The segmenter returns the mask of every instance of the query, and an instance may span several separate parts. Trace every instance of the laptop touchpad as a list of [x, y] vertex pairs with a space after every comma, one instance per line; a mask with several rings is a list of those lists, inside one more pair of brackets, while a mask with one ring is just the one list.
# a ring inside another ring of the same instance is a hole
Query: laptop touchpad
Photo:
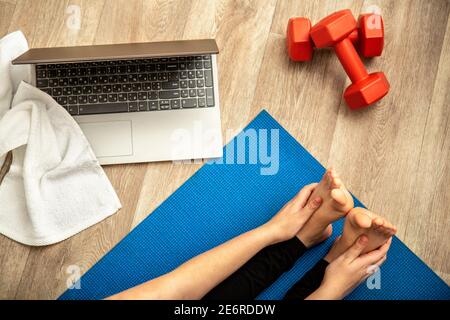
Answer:
[[90, 122], [80, 123], [79, 124], [83, 132], [90, 143], [93, 150], [96, 156], [99, 157], [125, 156], [133, 154], [132, 137], [132, 125], [131, 121], [126, 120], [124, 121]]

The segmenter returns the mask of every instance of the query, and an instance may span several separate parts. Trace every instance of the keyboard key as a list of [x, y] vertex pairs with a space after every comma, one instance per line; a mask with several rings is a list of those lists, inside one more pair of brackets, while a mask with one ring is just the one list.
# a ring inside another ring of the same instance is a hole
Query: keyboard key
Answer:
[[159, 106], [160, 110], [168, 110], [170, 107], [170, 101], [168, 100], [160, 100], [159, 102]]
[[100, 85], [96, 85], [94, 86], [93, 87], [93, 93], [97, 94], [102, 93], [102, 86]]
[[203, 66], [204, 64], [204, 69], [211, 69], [211, 62], [209, 61], [204, 61]]
[[161, 83], [159, 82], [155, 82], [153, 83], [152, 84], [152, 90], [156, 91], [161, 90]]
[[117, 94], [108, 94], [108, 102], [116, 102], [118, 101], [118, 97]]
[[181, 97], [184, 98], [188, 98], [189, 96], [189, 91], [187, 90], [181, 90]]
[[179, 109], [181, 107], [180, 102], [180, 100], [176, 99], [178, 100], [171, 100], [171, 109]]
[[158, 92], [154, 91], [150, 92], [148, 94], [148, 99], [150, 100], [154, 100], [158, 99]]
[[61, 96], [62, 94], [62, 88], [53, 88], [52, 92], [52, 96], [54, 97]]
[[210, 107], [214, 106], [214, 100], [213, 89], [209, 88], [207, 88], [206, 91], [206, 102], [208, 107]]
[[141, 74], [143, 73], [139, 74], [138, 75], [138, 81], [140, 82], [144, 82], [148, 81], [148, 78], [147, 74]]
[[125, 84], [123, 84], [122, 87], [123, 92], [131, 92], [132, 90], [132, 85], [127, 83]]
[[190, 89], [189, 92], [189, 96], [191, 97], [195, 97], [197, 96], [197, 92], [196, 89]]
[[[93, 93], [93, 89], [92, 86], [86, 86], [84, 87], [83, 88], [83, 94], [91, 94]], [[65, 87], [63, 90], [63, 92], [65, 88], [66, 89]]]
[[129, 82], [133, 83], [138, 82], [138, 78], [136, 74], [129, 74], [128, 77], [128, 82]]
[[179, 87], [179, 82], [177, 81], [166, 81], [168, 82], [163, 82], [162, 85], [162, 89], [178, 89]]
[[168, 80], [170, 81], [179, 80], [179, 72], [172, 72], [168, 73]]
[[37, 73], [36, 71], [37, 78], [47, 78], [47, 71], [45, 70], [37, 70]]
[[79, 86], [75, 87], [73, 89], [73, 94], [78, 95], [79, 95], [83, 94], [83, 87]]
[[180, 83], [180, 87], [183, 89], [189, 88], [188, 87], [188, 82], [186, 80], [182, 80], [178, 83]]
[[188, 82], [189, 88], [195, 88], [196, 86], [196, 81], [194, 80], [189, 80]]
[[196, 108], [197, 106], [197, 99], [195, 98], [191, 99], [185, 99], [181, 100], [182, 102], [182, 108]]
[[202, 69], [203, 67], [203, 63], [200, 61], [196, 62], [195, 63], [195, 68], [198, 69]]
[[88, 99], [86, 95], [80, 95], [82, 96], [78, 96], [78, 104], [86, 104], [88, 103]]
[[113, 92], [121, 92], [122, 90], [122, 85], [120, 84], [114, 84], [112, 88]]
[[197, 87], [204, 87], [204, 80], [203, 79], [199, 79], [198, 81], [197, 79]]
[[204, 72], [205, 86], [208, 87], [212, 87], [213, 85], [212, 73], [211, 70], [205, 70]]
[[64, 87], [63, 90], [63, 95], [68, 96], [72, 95], [73, 90], [72, 89], [71, 87]]
[[154, 110], [158, 110], [158, 102], [156, 101], [149, 101], [148, 106], [149, 104], [149, 110], [153, 111]]
[[151, 83], [147, 82], [142, 84], [142, 88], [143, 90], [147, 90], [147, 91], [151, 90]]
[[131, 112], [135, 112], [139, 111], [138, 104], [137, 102], [129, 102], [128, 107], [129, 105], [129, 111]]
[[203, 71], [201, 70], [197, 70], [195, 74], [196, 78], [203, 78]]
[[127, 94], [125, 93], [119, 93], [118, 96], [118, 101], [124, 102], [122, 101], [127, 101]]
[[108, 102], [107, 95], [108, 94], [100, 94], [99, 96], [98, 94], [98, 99], [100, 103], [104, 103]]
[[[110, 104], [106, 104], [84, 105], [80, 105], [79, 108], [79, 114], [81, 115], [94, 114], [111, 113], [128, 112], [128, 104], [126, 103], [108, 103]], [[69, 113], [70, 111], [70, 105], [69, 107]]]
[[147, 111], [147, 102], [145, 101], [139, 101], [138, 103], [138, 107], [139, 111]]
[[206, 105], [205, 99], [203, 98], [199, 98], [198, 101], [198, 106], [201, 107], [205, 107]]
[[58, 79], [50, 79], [48, 82], [48, 86], [53, 87], [57, 87], [58, 85]]
[[89, 95], [88, 98], [88, 102], [92, 104], [97, 103], [98, 103], [98, 99], [97, 95]]
[[68, 99], [68, 104], [77, 104], [78, 102], [78, 100], [76, 96], [69, 96]]
[[142, 86], [141, 83], [134, 83], [131, 85], [132, 91], [137, 92], [135, 91], [140, 91], [142, 90]]
[[131, 101], [136, 101], [137, 99], [137, 93], [135, 92], [131, 92], [133, 93], [129, 93], [128, 96], [128, 100]]
[[160, 99], [172, 99], [179, 98], [180, 96], [180, 91], [178, 90], [173, 90], [171, 91], [160, 91], [159, 96]]
[[102, 86], [102, 92], [105, 93], [111, 93], [112, 91], [112, 86], [110, 85], [106, 85]]
[[205, 89], [197, 89], [197, 96], [200, 97], [204, 97], [205, 95]]
[[188, 79], [195, 79], [195, 72], [193, 71], [188, 71]]
[[50, 80], [42, 79], [38, 79], [36, 83], [38, 88], [41, 88], [48, 87], [49, 81]]
[[63, 106], [67, 105], [68, 100], [67, 97], [63, 96], [59, 96], [61, 97], [57, 97], [56, 102], [57, 100], [58, 104], [62, 105]]
[[168, 63], [170, 64], [166, 64], [166, 70], [169, 71], [173, 71], [178, 69], [178, 64], [176, 63]]
[[180, 79], [187, 79], [188, 77], [188, 72], [186, 71], [181, 71], [179, 75], [180, 77]]
[[68, 79], [66, 78], [61, 78], [59, 79], [58, 80], [58, 86], [63, 87], [68, 86]]
[[68, 108], [69, 113], [72, 115], [78, 115], [78, 106], [74, 105], [69, 105]]
[[138, 100], [146, 100], [148, 99], [148, 95], [147, 92], [138, 92]]
[[167, 73], [158, 73], [158, 81], [166, 81], [168, 80], [168, 76]]

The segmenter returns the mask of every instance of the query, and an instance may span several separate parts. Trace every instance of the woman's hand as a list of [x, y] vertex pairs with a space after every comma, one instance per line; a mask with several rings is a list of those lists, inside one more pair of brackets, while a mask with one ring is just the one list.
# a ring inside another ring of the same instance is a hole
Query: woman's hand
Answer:
[[380, 265], [386, 260], [386, 255], [391, 243], [392, 237], [383, 245], [377, 249], [362, 255], [361, 254], [368, 242], [367, 236], [361, 235], [349, 249], [336, 259], [330, 263], [325, 272], [324, 278], [320, 287], [306, 299], [318, 299], [322, 300], [335, 299], [342, 299], [347, 295], [362, 282], [375, 272]]
[[309, 199], [313, 191], [317, 185], [317, 182], [306, 186], [292, 199], [268, 222], [261, 227], [268, 236], [272, 238], [271, 243], [272, 244], [288, 240], [294, 237], [308, 220], [313, 213], [320, 207], [322, 200], [320, 197], [313, 199]]

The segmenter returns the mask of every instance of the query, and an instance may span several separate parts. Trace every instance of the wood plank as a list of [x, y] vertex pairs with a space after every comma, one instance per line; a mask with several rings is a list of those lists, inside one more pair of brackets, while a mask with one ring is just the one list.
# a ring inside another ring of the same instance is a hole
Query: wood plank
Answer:
[[447, 23], [446, 33], [442, 48], [430, 106], [426, 117], [426, 121], [415, 178], [415, 186], [409, 207], [409, 217], [406, 229], [405, 241], [414, 252], [424, 259], [432, 269], [439, 273], [450, 285], [450, 242], [446, 240], [450, 225], [450, 189], [449, 185], [450, 179], [450, 78], [450, 18]]
[[4, 36], [7, 32], [11, 22], [11, 18], [14, 12], [16, 6], [15, 3], [3, 0], [1, 0], [0, 3], [0, 38]]

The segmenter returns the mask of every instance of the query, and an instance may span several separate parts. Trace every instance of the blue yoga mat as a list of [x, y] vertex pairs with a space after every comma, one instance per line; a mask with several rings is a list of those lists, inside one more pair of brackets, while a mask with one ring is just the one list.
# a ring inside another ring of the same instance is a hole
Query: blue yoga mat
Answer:
[[[169, 272], [187, 260], [265, 222], [271, 217], [304, 186], [310, 183], [319, 181], [326, 169], [264, 110], [231, 142], [224, 149], [224, 159], [207, 163], [160, 206], [86, 273], [80, 280], [80, 289], [67, 290], [59, 299], [98, 299], [106, 297]], [[450, 287], [396, 237], [390, 249], [389, 258], [381, 268], [378, 280], [373, 279], [371, 289], [364, 283], [350, 294], [346, 299], [450, 299]], [[270, 287], [260, 294], [259, 299], [280, 299], [295, 282], [320, 259], [326, 254], [334, 238], [342, 232], [342, 220], [335, 223], [333, 236], [322, 244], [303, 255], [292, 269], [281, 277]], [[239, 143], [254, 138], [268, 136], [268, 148], [261, 142], [255, 150], [253, 144], [246, 144], [244, 153], [239, 154]], [[269, 142], [279, 137], [279, 148]], [[268, 161], [267, 154], [272, 156], [272, 162]], [[355, 205], [363, 206], [356, 198]], [[240, 158], [245, 153], [247, 160]], [[279, 161], [275, 161], [277, 153]]]

